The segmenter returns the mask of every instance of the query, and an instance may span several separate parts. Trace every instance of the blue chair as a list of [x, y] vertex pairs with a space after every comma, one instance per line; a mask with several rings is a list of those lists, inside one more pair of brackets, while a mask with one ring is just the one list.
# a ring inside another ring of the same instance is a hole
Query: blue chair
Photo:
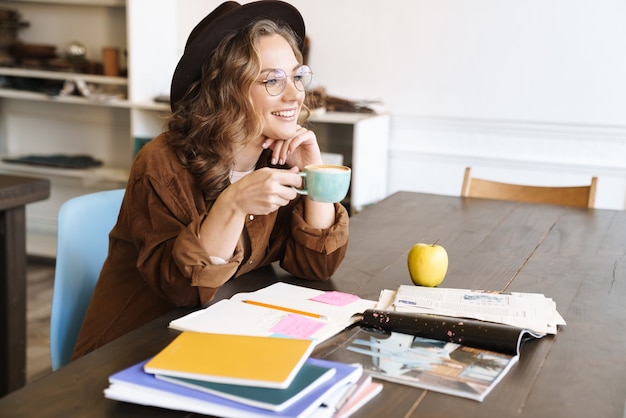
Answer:
[[61, 206], [58, 217], [58, 240], [50, 325], [50, 347], [51, 363], [53, 371], [70, 362], [74, 347], [83, 319], [108, 251], [108, 235], [117, 220], [125, 189], [119, 189], [93, 193], [76, 197], [67, 201]]

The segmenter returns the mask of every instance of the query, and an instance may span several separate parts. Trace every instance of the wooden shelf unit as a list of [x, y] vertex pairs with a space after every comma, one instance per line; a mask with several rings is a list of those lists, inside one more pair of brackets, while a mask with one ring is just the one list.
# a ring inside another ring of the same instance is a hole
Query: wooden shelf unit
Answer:
[[[178, 58], [178, 2], [174, 0], [150, 0], [150, 19], [146, 18], [145, 0], [10, 0], [3, 2], [2, 7], [17, 10], [29, 26], [18, 31], [18, 39], [24, 43], [56, 45], [59, 57], [70, 42], [77, 41], [85, 45], [89, 61], [100, 61], [102, 47], [117, 47], [120, 52], [120, 68], [127, 68], [127, 78], [0, 66], [0, 157], [55, 154], [88, 154], [103, 162], [103, 166], [91, 169], [63, 169], [20, 164], [0, 163], [0, 172], [51, 179], [51, 194], [49, 199], [29, 206], [27, 210], [27, 253], [50, 258], [56, 256], [56, 227], [58, 210], [65, 200], [81, 194], [125, 186], [134, 154], [136, 138], [152, 138], [164, 129], [164, 117], [169, 111], [169, 104], [155, 102], [154, 98], [168, 93], [172, 73]], [[41, 92], [12, 89], [1, 81], [10, 77], [56, 81], [78, 81], [101, 86], [118, 86], [127, 93], [124, 99], [97, 94], [84, 97], [76, 95], [54, 96]], [[172, 33], [162, 28], [172, 28]]]

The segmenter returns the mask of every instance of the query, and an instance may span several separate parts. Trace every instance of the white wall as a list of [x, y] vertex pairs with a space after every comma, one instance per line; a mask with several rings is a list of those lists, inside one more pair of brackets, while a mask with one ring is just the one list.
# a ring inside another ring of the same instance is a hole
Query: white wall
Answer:
[[[326, 87], [329, 94], [351, 99], [381, 99], [392, 118], [388, 192], [410, 190], [449, 194], [460, 193], [463, 168], [472, 164], [476, 175], [495, 176], [507, 181], [534, 182], [541, 184], [576, 184], [588, 182], [591, 175], [600, 176], [597, 200], [598, 207], [623, 209], [626, 205], [626, 41], [626, 3], [622, 0], [385, 0], [289, 0], [303, 13], [311, 43], [310, 61], [317, 85]], [[192, 27], [221, 1], [184, 0], [181, 10], [179, 36], [182, 45]]]
[[392, 114], [596, 124], [624, 124], [626, 104], [626, 54], [619, 51], [626, 51], [626, 2], [619, 0], [530, 0], [523, 1], [505, 0], [392, 0], [388, 1], [368, 0], [290, 0], [303, 12], [312, 41], [311, 62], [318, 81], [337, 94], [357, 98], [383, 98]]

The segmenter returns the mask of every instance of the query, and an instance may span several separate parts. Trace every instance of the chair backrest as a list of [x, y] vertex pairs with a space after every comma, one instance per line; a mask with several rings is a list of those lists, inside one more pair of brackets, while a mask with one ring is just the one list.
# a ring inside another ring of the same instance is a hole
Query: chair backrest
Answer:
[[504, 200], [561, 205], [579, 207], [593, 208], [595, 203], [595, 195], [596, 191], [597, 177], [592, 177], [590, 185], [583, 186], [551, 187], [549, 186], [533, 186], [505, 183], [475, 178], [471, 178], [471, 167], [466, 167], [461, 194], [464, 197], [473, 197]]
[[117, 220], [125, 189], [117, 189], [78, 196], [67, 201], [61, 206], [58, 217], [58, 239], [50, 325], [50, 350], [52, 370], [56, 370], [70, 361], [80, 328], [103, 264], [108, 252], [108, 235]]

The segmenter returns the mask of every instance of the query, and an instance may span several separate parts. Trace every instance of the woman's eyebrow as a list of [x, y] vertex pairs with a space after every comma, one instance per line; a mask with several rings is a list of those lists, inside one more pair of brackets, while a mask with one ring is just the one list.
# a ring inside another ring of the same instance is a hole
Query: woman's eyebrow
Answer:
[[[269, 71], [278, 70], [280, 70], [285, 71], [281, 69], [283, 68], [272, 67], [270, 68], [265, 68], [260, 70], [261, 73]], [[292, 71], [294, 71], [298, 69], [298, 68], [302, 66], [302, 64], [297, 64], [292, 67]]]

